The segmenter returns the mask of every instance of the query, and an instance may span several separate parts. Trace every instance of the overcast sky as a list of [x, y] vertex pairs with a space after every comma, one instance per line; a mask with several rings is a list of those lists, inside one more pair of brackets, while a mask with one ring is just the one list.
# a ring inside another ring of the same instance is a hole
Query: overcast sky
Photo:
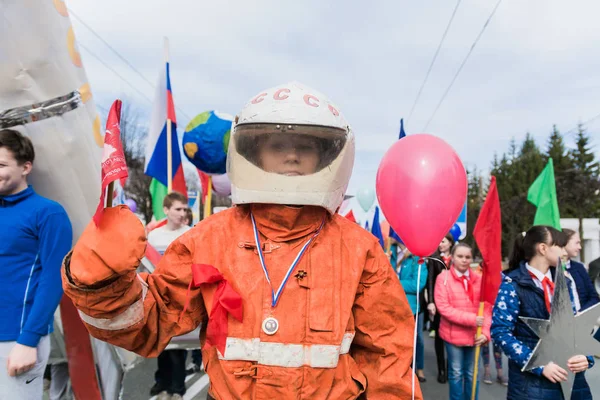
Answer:
[[[180, 128], [185, 126], [191, 117], [212, 108], [235, 115], [249, 98], [267, 88], [295, 79], [328, 95], [339, 106], [357, 135], [357, 157], [349, 193], [361, 187], [373, 187], [377, 166], [386, 149], [397, 139], [400, 117], [406, 119], [457, 1], [380, 1], [362, 2], [310, 0], [296, 1], [267, 0], [239, 1], [80, 0], [68, 2], [70, 9], [132, 63], [145, 76], [155, 83], [163, 57], [163, 36], [169, 36], [172, 84]], [[543, 147], [554, 123], [563, 133], [600, 114], [600, 24], [600, 5], [597, 1], [531, 0], [527, 1], [503, 0], [427, 131], [451, 143], [466, 165], [487, 170], [494, 153], [506, 151], [513, 136], [521, 143], [527, 131], [533, 134]], [[463, 0], [411, 119], [405, 122], [408, 135], [421, 132], [498, 0]], [[84, 63], [97, 103], [107, 109], [116, 96], [130, 101], [142, 114], [150, 112], [150, 103], [82, 49]], [[153, 88], [132, 71], [72, 15], [78, 41], [110, 65], [147, 97], [153, 98]], [[587, 125], [600, 157], [600, 117]], [[567, 136], [567, 145], [572, 146], [574, 134]]]

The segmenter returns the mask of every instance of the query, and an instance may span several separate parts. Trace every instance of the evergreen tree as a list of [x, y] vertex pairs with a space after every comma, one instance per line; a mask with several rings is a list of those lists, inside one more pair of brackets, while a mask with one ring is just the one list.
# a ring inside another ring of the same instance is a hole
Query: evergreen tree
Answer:
[[518, 151], [514, 138], [511, 142], [508, 154], [504, 154], [499, 163], [496, 157], [492, 167], [492, 174], [496, 176], [498, 189], [501, 205], [503, 232], [503, 254], [506, 258], [509, 254], [515, 237], [532, 225], [536, 208], [527, 201], [527, 192], [529, 187], [545, 166], [544, 157], [531, 134], [527, 133], [524, 141]]
[[568, 218], [573, 217], [573, 203], [572, 199], [573, 183], [573, 177], [574, 167], [572, 159], [566, 148], [563, 137], [560, 133], [555, 124], [548, 140], [548, 149], [544, 159], [545, 164], [551, 157], [554, 165], [556, 187], [559, 207], [562, 218]]
[[468, 183], [467, 206], [467, 235], [465, 238], [465, 242], [472, 246], [475, 254], [478, 252], [477, 246], [472, 235], [474, 228], [482, 206], [482, 196], [484, 196], [483, 179], [480, 172], [476, 166], [471, 170], [467, 170]]
[[515, 138], [513, 137], [510, 142], [508, 156], [511, 161], [516, 159], [518, 156], [518, 150]]
[[564, 139], [554, 124], [553, 130], [548, 139], [548, 149], [543, 161], [547, 162], [548, 158], [552, 158], [555, 170], [555, 171], [564, 170], [572, 167], [572, 163], [567, 151], [566, 147], [564, 143]]
[[527, 133], [519, 154], [516, 165], [516, 173], [521, 173], [522, 181], [518, 183], [524, 187], [526, 192], [531, 184], [537, 177], [544, 167], [546, 163], [542, 154], [534, 139], [530, 133]]
[[[575, 149], [571, 150], [570, 154], [574, 167], [572, 179], [573, 189], [571, 196], [574, 217], [579, 219], [580, 234], [583, 238], [583, 228], [582, 219], [588, 218], [598, 217], [600, 206], [600, 166], [594, 154], [591, 150], [590, 138], [582, 124], [579, 124]], [[585, 253], [583, 248], [581, 254], [581, 259], [585, 261]]]

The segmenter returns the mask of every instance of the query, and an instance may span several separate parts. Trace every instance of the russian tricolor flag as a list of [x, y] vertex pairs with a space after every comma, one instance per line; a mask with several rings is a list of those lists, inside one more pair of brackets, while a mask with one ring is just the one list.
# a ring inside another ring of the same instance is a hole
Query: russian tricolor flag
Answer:
[[162, 204], [164, 198], [168, 192], [168, 145], [167, 140], [168, 124], [171, 123], [171, 149], [172, 181], [172, 191], [178, 191], [187, 197], [187, 192], [181, 156], [180, 145], [177, 134], [176, 116], [170, 81], [169, 64], [167, 61], [165, 69], [160, 73], [149, 132], [146, 150], [146, 157], [145, 174], [153, 178], [150, 187], [154, 217], [158, 220], [165, 217]]

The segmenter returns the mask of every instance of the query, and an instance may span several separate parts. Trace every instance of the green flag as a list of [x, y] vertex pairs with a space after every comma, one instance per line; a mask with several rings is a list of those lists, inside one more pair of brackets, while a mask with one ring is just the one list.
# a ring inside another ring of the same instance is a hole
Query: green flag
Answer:
[[554, 174], [553, 161], [551, 157], [544, 169], [529, 188], [527, 199], [537, 207], [533, 225], [549, 225], [561, 231], [560, 222], [560, 218]]
[[168, 188], [156, 179], [152, 178], [149, 189], [151, 196], [153, 213], [154, 217], [157, 221], [165, 218], [165, 214], [163, 208], [163, 201], [168, 193]]

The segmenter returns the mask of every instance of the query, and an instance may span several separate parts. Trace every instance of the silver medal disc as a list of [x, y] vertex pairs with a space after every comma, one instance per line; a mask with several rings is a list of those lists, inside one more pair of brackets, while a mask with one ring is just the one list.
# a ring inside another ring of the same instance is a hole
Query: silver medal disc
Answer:
[[279, 323], [278, 320], [273, 317], [268, 317], [263, 321], [262, 325], [262, 329], [265, 334], [269, 335], [273, 335], [277, 332], [279, 327]]

